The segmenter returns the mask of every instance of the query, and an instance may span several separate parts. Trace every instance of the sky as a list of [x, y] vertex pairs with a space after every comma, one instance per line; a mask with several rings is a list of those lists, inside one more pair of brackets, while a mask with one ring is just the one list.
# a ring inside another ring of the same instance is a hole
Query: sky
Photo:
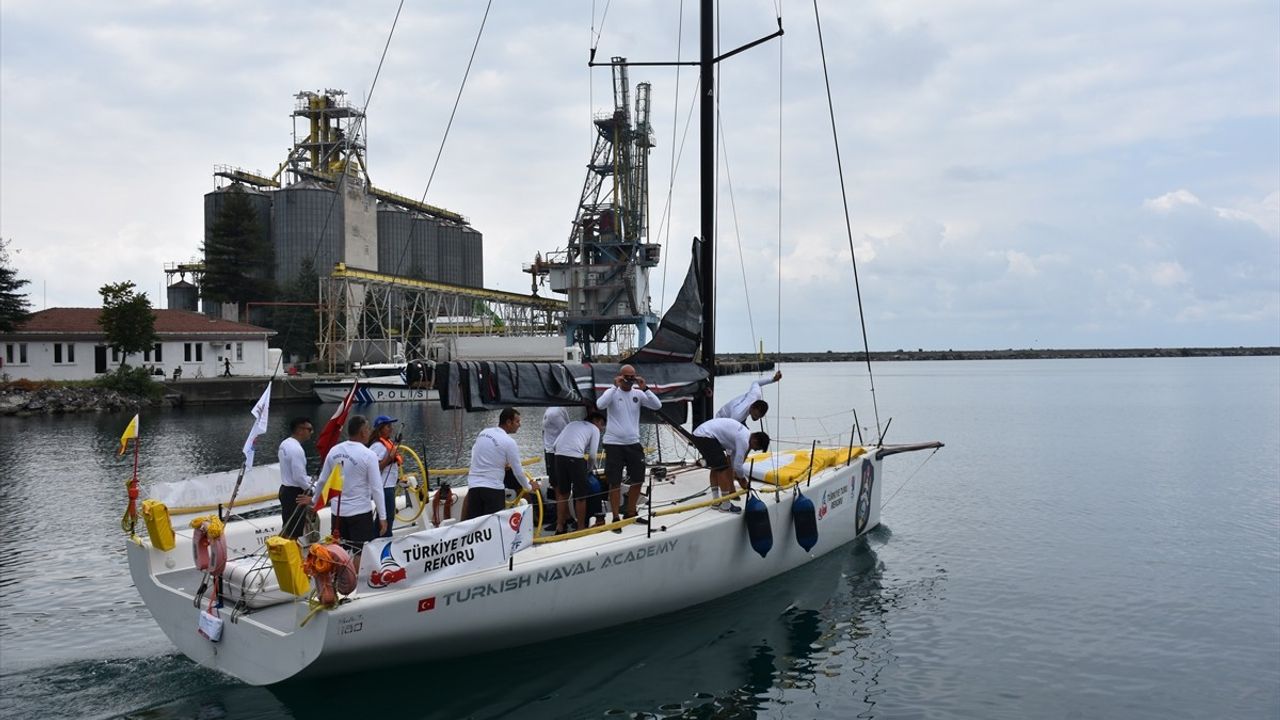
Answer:
[[[846, 196], [842, 195], [812, 3], [736, 0], [718, 23], [722, 50], [773, 32], [780, 6], [786, 36], [721, 64], [717, 335], [721, 352], [856, 350], [863, 345], [850, 245], [856, 262], [867, 340], [871, 350], [1280, 345], [1280, 6], [1271, 1], [1107, 0], [1035, 3], [995, 1], [819, 3]], [[593, 141], [590, 117], [612, 108], [610, 70], [587, 68], [588, 48], [638, 61], [697, 57], [694, 2], [659, 1], [493, 2], [456, 118], [441, 151], [445, 130], [486, 3], [406, 1], [376, 84], [373, 78], [399, 2], [89, 1], [3, 0], [0, 4], [0, 231], [35, 308], [100, 305], [99, 286], [130, 279], [162, 308], [165, 264], [199, 257], [203, 194], [213, 189], [215, 164], [272, 173], [291, 147], [294, 95], [301, 90], [345, 88], [354, 104], [368, 104], [368, 165], [375, 185], [421, 198], [438, 151], [442, 156], [426, 201], [464, 214], [484, 236], [487, 287], [528, 293], [529, 279], [519, 265], [566, 243]], [[687, 127], [697, 70], [632, 67], [631, 81], [652, 83], [651, 240], [664, 243], [667, 262], [652, 275], [653, 303], [664, 308], [674, 298], [698, 224], [697, 129]]]

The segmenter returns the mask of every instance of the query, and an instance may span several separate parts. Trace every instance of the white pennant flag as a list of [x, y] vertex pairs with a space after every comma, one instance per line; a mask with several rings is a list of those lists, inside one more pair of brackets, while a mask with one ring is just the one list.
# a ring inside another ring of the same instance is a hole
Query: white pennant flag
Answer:
[[246, 469], [252, 468], [254, 456], [254, 444], [257, 438], [266, 430], [268, 419], [271, 390], [271, 383], [269, 382], [262, 395], [252, 409], [251, 414], [255, 417], [255, 421], [244, 444], [243, 450], [246, 460]]

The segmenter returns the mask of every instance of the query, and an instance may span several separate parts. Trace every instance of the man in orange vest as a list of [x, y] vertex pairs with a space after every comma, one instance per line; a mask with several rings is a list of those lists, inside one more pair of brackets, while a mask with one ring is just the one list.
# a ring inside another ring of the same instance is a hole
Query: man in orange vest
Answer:
[[379, 462], [378, 466], [382, 479], [383, 490], [388, 521], [382, 537], [391, 537], [395, 512], [395, 491], [399, 476], [399, 466], [404, 462], [402, 457], [398, 452], [399, 436], [392, 440], [393, 425], [399, 420], [381, 414], [374, 421], [374, 434], [370, 446]]

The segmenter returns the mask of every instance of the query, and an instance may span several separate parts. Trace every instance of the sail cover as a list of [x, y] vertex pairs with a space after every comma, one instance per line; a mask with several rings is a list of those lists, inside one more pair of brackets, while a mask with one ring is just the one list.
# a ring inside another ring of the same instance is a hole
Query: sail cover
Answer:
[[674, 303], [662, 319], [652, 339], [620, 364], [571, 364], [536, 362], [446, 362], [435, 365], [435, 384], [443, 408], [482, 411], [511, 406], [549, 406], [594, 405], [597, 396], [612, 385], [622, 364], [631, 364], [664, 404], [685, 402], [707, 391], [709, 384], [706, 370], [693, 362], [700, 344], [702, 300], [698, 269], [698, 240], [695, 239], [693, 255], [688, 273]]
[[[592, 406], [600, 393], [612, 386], [622, 364], [567, 364], [524, 362], [449, 362], [436, 365], [436, 384], [442, 408], [481, 411], [499, 409], [508, 406]], [[704, 369], [692, 363], [633, 363], [639, 376], [644, 377], [648, 386], [665, 404], [690, 400], [706, 390], [708, 375]]]

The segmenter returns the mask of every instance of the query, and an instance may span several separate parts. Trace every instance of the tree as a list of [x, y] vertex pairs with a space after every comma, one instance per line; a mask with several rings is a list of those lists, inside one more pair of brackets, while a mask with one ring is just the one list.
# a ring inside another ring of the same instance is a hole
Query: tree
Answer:
[[125, 366], [124, 355], [143, 352], [152, 348], [158, 339], [155, 330], [155, 318], [150, 301], [145, 293], [136, 293], [134, 282], [126, 282], [103, 285], [99, 291], [103, 299], [103, 307], [98, 321], [106, 335], [108, 345], [122, 353], [121, 367]]
[[[203, 296], [213, 301], [241, 303], [272, 300], [276, 291], [271, 279], [275, 253], [262, 230], [261, 219], [251, 203], [247, 192], [238, 184], [220, 195], [223, 203], [208, 232], [203, 246], [204, 258], [204, 271], [201, 281], [201, 289]], [[246, 313], [242, 310], [241, 317], [245, 319]]]
[[0, 332], [11, 332], [26, 318], [30, 311], [30, 306], [26, 294], [17, 291], [28, 285], [30, 281], [18, 277], [16, 269], [10, 265], [10, 259], [8, 251], [9, 241], [0, 240]]
[[280, 301], [290, 303], [310, 303], [311, 307], [299, 305], [283, 305], [275, 307], [270, 325], [277, 333], [271, 340], [272, 346], [280, 348], [292, 358], [311, 358], [316, 352], [318, 330], [317, 311], [319, 278], [310, 259], [304, 259], [294, 280], [285, 287], [280, 296]]

